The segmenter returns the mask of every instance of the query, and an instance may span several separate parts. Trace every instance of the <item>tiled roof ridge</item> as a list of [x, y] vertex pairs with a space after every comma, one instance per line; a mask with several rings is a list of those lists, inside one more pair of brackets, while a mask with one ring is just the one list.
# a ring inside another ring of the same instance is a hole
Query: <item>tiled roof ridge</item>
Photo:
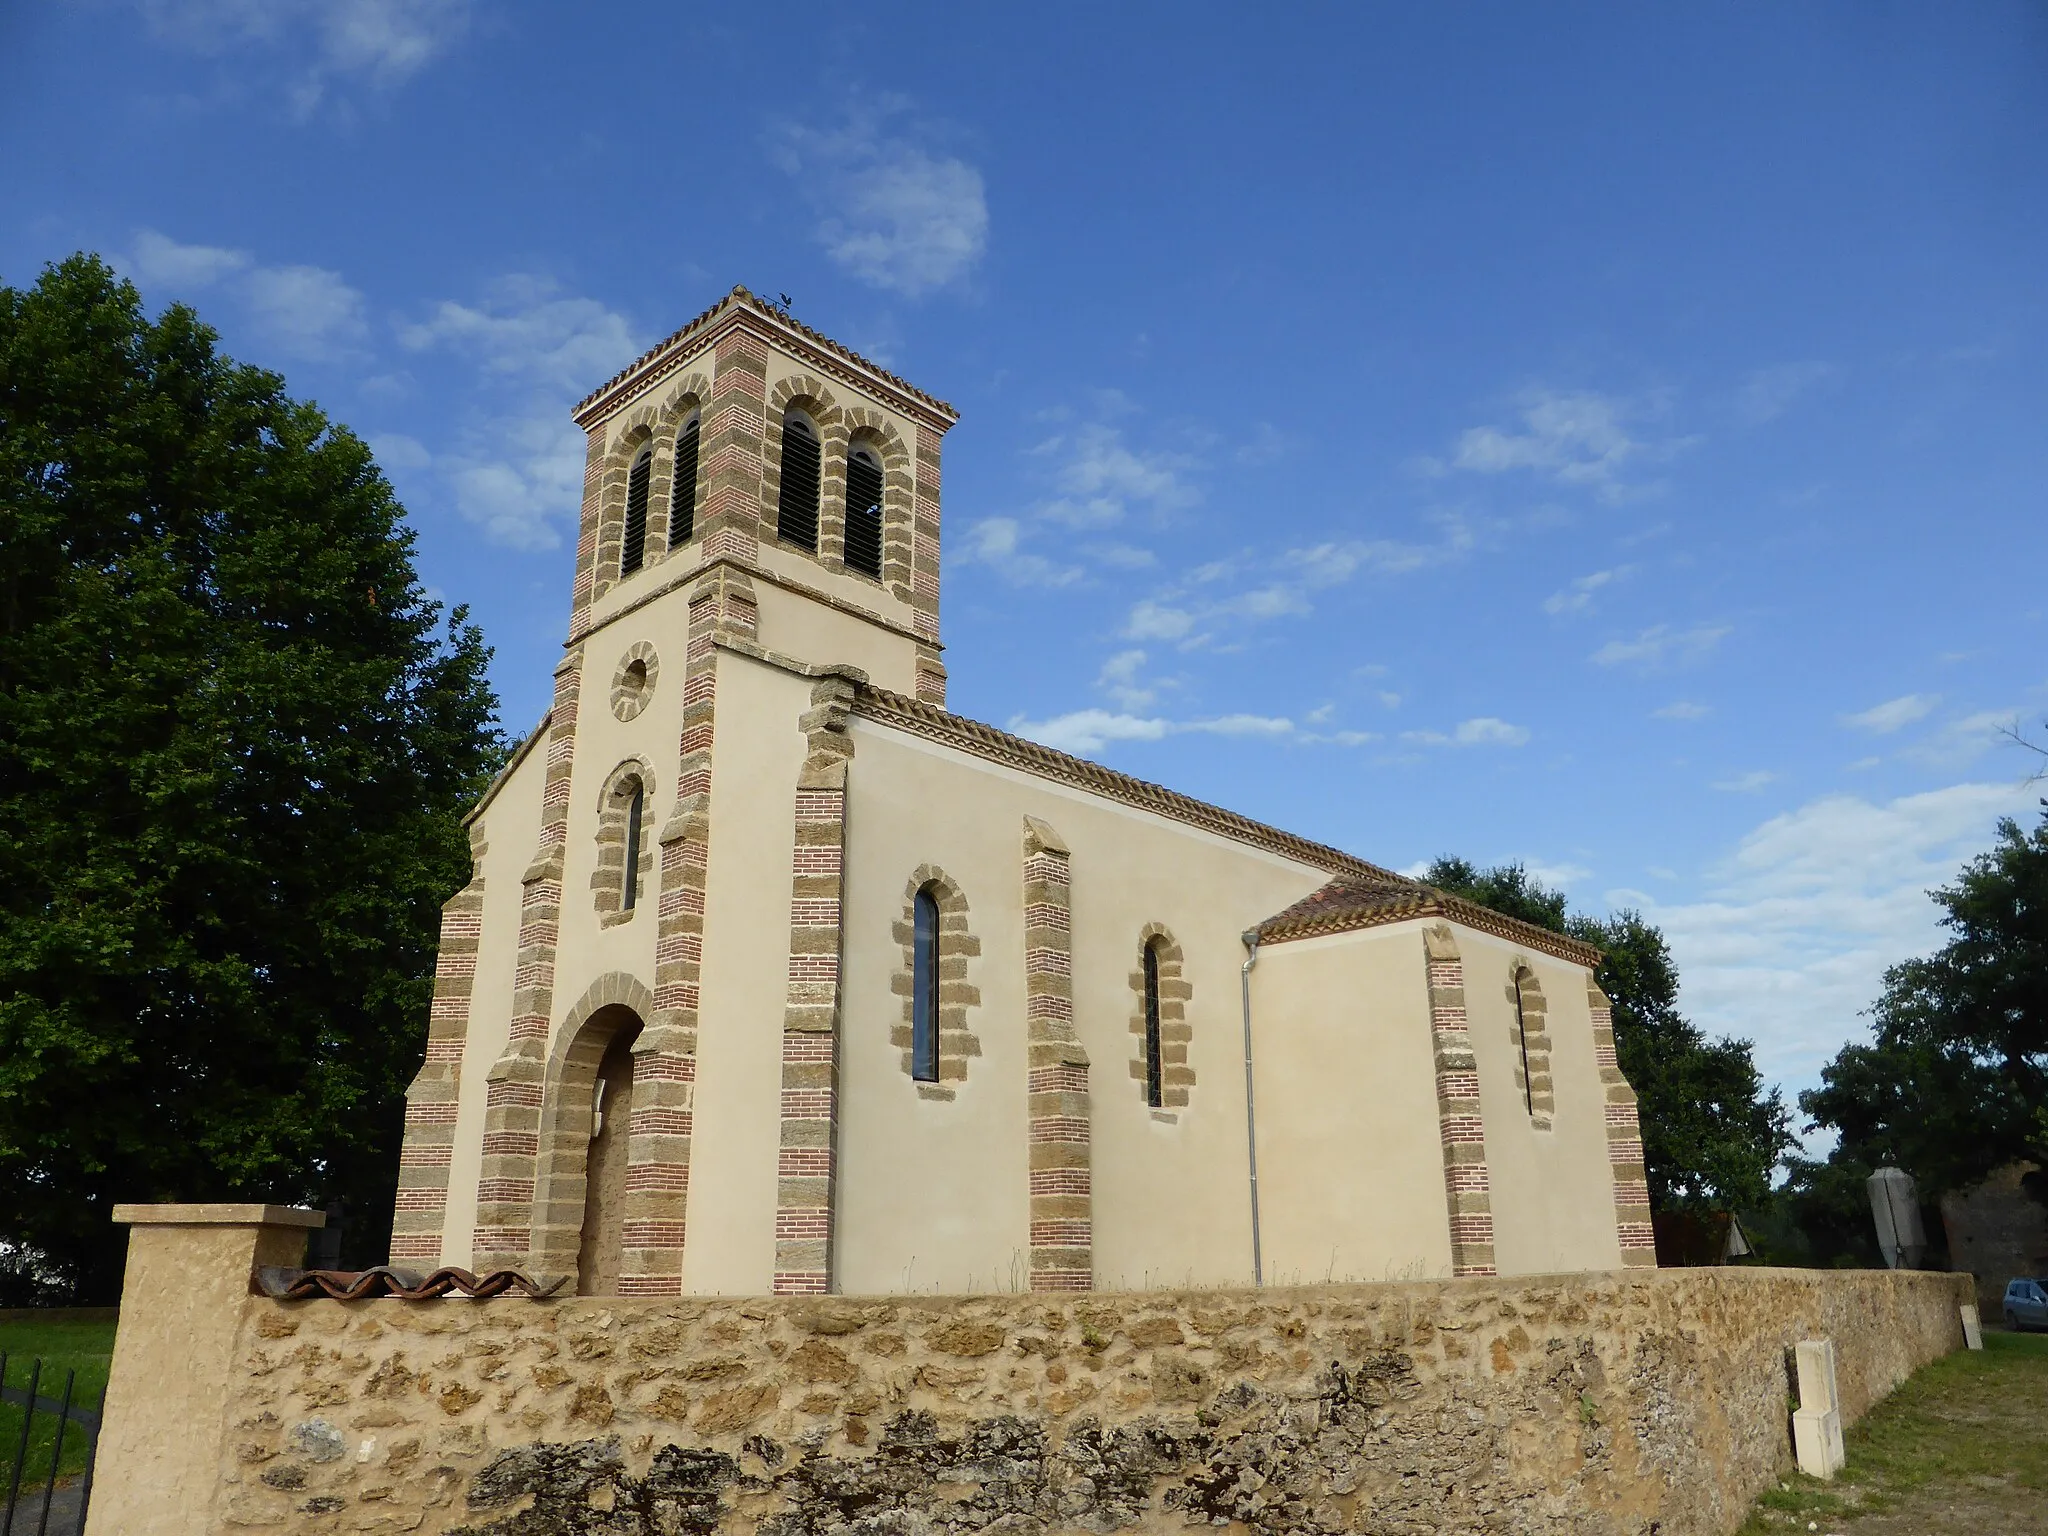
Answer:
[[[1356, 881], [1340, 875], [1316, 892], [1262, 922], [1257, 929], [1262, 942], [1273, 943], [1345, 932], [1425, 916], [1439, 916], [1476, 930], [1521, 943], [1570, 962], [1597, 968], [1604, 955], [1597, 947], [1567, 935], [1498, 912], [1466, 899], [1402, 876], [1397, 883]], [[1344, 902], [1344, 893], [1382, 897], [1375, 901]]]
[[730, 306], [741, 305], [791, 330], [815, 346], [869, 372], [945, 416], [957, 420], [958, 412], [951, 404], [923, 390], [795, 318], [789, 311], [779, 308], [756, 295], [742, 285], [738, 285], [703, 312], [632, 361], [576, 404], [570, 415], [575, 418], [682, 339], [704, 327]]
[[1214, 805], [889, 690], [865, 684], [856, 690], [856, 712], [988, 759], [1098, 792], [1131, 805], [1274, 852], [1364, 885], [1412, 886], [1406, 877], [1339, 850]]

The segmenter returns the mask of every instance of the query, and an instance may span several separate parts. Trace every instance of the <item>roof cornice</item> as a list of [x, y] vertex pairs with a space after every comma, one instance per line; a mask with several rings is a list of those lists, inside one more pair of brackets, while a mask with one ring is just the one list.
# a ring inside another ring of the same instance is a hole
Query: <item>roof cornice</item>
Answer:
[[1370, 904], [1268, 920], [1257, 929], [1260, 943], [1271, 944], [1325, 936], [1435, 916], [1595, 970], [1604, 958], [1599, 948], [1546, 928], [1519, 920], [1431, 887], [1414, 884], [1387, 891], [1386, 899]]
[[822, 373], [871, 392], [907, 416], [943, 433], [958, 421], [958, 412], [950, 404], [921, 390], [751, 294], [745, 287], [735, 287], [727, 296], [641, 356], [582, 401], [572, 410], [572, 419], [586, 429], [629, 399], [678, 369], [683, 362], [738, 330], [797, 357]]

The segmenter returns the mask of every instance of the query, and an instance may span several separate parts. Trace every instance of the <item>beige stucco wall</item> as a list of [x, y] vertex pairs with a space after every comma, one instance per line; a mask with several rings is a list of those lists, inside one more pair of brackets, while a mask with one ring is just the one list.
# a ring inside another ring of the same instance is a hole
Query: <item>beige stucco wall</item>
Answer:
[[[554, 1027], [557, 1031], [593, 983], [609, 973], [624, 972], [652, 986], [656, 936], [660, 856], [658, 835], [676, 799], [687, 623], [687, 591], [679, 589], [587, 639], [577, 720], [553, 998]], [[608, 924], [600, 917], [592, 879], [599, 861], [598, 825], [607, 784], [624, 763], [634, 758], [646, 764], [652, 782], [644, 810], [644, 847], [639, 901], [629, 918]], [[620, 721], [609, 705], [613, 679], [632, 646], [643, 642], [652, 646], [659, 666], [645, 706], [631, 721]], [[550, 1034], [549, 1060], [558, 1056], [562, 1042]]]
[[1420, 921], [1266, 946], [1252, 975], [1264, 1254], [1268, 1283], [1448, 1277], [1451, 1263], [1424, 951]]
[[[1251, 1274], [1239, 985], [1240, 932], [1323, 884], [1323, 871], [856, 717], [847, 814], [835, 1287], [846, 1292], [991, 1292], [1023, 1287], [1029, 1246], [1021, 863], [1024, 816], [1048, 821], [1071, 845], [1075, 1027], [1091, 1058], [1095, 1283], [1102, 1288], [1243, 1283]], [[1417, 923], [1265, 946], [1254, 976], [1265, 1271], [1271, 1281], [1372, 1280], [1446, 1274], [1449, 1262], [1424, 960]], [[721, 648], [695, 1120], [683, 1283], [692, 1294], [758, 1294], [771, 1288], [793, 805], [812, 679]], [[1492, 1175], [1497, 1264], [1506, 1275], [1618, 1266], [1603, 1107], [1581, 968], [1460, 928]], [[653, 982], [656, 832], [673, 802], [681, 708], [681, 593], [608, 630], [587, 652], [555, 988], [557, 1030], [589, 984], [616, 970]], [[466, 1059], [445, 1253], [454, 1261], [470, 1251], [486, 1072], [504, 1045], [516, 948], [519, 884], [538, 827], [542, 753], [531, 755], [491, 805], [484, 941]], [[970, 964], [978, 1052], [950, 1101], [917, 1091], [890, 1036], [902, 1017], [900, 922], [914, 870], [940, 868], [964, 891], [981, 952]], [[1151, 1110], [1136, 1076], [1139, 940], [1148, 924], [1163, 925], [1183, 952], [1195, 1085], [1185, 1109]], [[631, 922], [603, 927], [590, 889], [598, 796], [617, 764], [639, 755], [654, 773], [647, 895]], [[1548, 999], [1557, 1110], [1555, 1129], [1533, 1130], [1516, 1086], [1510, 967], [1532, 965]], [[649, 708], [624, 724], [607, 707], [611, 674], [635, 639], [654, 644], [662, 664]]]
[[797, 723], [809, 703], [810, 680], [723, 650], [717, 656], [716, 727], [696, 1086], [683, 1284], [692, 1293], [764, 1293], [772, 1289], [783, 1024], [789, 949], [794, 794], [806, 744]]
[[[1023, 817], [1033, 815], [1051, 824], [1071, 847], [1072, 956], [1076, 1027], [1091, 1059], [1095, 1267], [1098, 1286], [1238, 1283], [1251, 1275], [1237, 975], [1242, 930], [1324, 883], [1322, 871], [856, 718], [849, 789], [842, 1023], [843, 1092], [839, 1243], [840, 1284], [849, 1291], [1001, 1289], [1024, 1283], [1028, 1228], [1022, 884]], [[964, 891], [983, 951], [971, 974], [982, 1001], [969, 1020], [983, 1051], [952, 1104], [918, 1097], [888, 1036], [903, 1007], [889, 981], [904, 962], [891, 926], [901, 918], [912, 873], [926, 863], [944, 870]], [[1131, 985], [1145, 924], [1164, 923], [1184, 950], [1196, 1085], [1186, 1110], [1151, 1111], [1130, 1068], [1140, 1049], [1130, 1026], [1140, 1002]]]
[[[845, 663], [861, 669], [875, 686], [911, 695], [916, 694], [916, 643], [906, 636], [767, 581], [753, 583], [758, 607], [757, 640], [766, 649], [815, 663]], [[769, 568], [786, 570], [806, 585], [821, 586], [819, 569], [801, 551], [763, 548], [762, 560]], [[880, 609], [887, 594], [875, 583], [862, 582], [864, 606]]]
[[[178, 1318], [131, 1289], [109, 1399], [156, 1411], [153, 1443], [183, 1442], [213, 1477], [197, 1494], [226, 1528], [267, 1532], [753, 1531], [841, 1529], [854, 1513], [874, 1529], [1075, 1529], [1173, 1533], [1213, 1521], [1276, 1533], [1366, 1529], [1569, 1530], [1588, 1536], [1725, 1536], [1741, 1523], [1751, 1498], [1790, 1470], [1784, 1352], [1799, 1339], [1833, 1339], [1844, 1423], [1852, 1423], [1919, 1366], [1959, 1347], [1968, 1277], [1919, 1273], [1689, 1270], [1400, 1284], [1047, 1297], [283, 1303], [240, 1295], [206, 1302], [199, 1329], [233, 1345], [190, 1364], [192, 1400], [136, 1390], [133, 1358], [179, 1359]], [[197, 1536], [150, 1470], [101, 1448], [93, 1536]]]
[[[1585, 970], [1489, 934], [1458, 927], [1470, 1037], [1478, 1064], [1492, 1202], [1496, 1267], [1504, 1275], [1610, 1268], [1620, 1264], [1605, 1119], [1605, 1093], [1594, 1054]], [[1556, 1101], [1553, 1129], [1535, 1130], [1515, 1078], [1519, 1048], [1510, 978], [1515, 965], [1528, 965], [1537, 975], [1546, 1000]]]
[[442, 1263], [467, 1267], [472, 1253], [486, 1109], [485, 1077], [506, 1048], [512, 1009], [524, 876], [537, 851], [546, 767], [546, 742], [544, 738], [514, 767], [481, 815], [485, 834], [484, 899], [479, 945], [460, 1072], [458, 1105], [443, 1230]]

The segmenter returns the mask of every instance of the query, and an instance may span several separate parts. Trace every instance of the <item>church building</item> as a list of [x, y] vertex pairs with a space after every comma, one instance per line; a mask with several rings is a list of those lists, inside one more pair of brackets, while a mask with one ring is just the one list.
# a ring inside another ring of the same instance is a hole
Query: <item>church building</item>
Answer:
[[955, 411], [739, 288], [581, 402], [588, 447], [569, 630], [548, 713], [470, 816], [473, 878], [446, 906], [425, 1062], [409, 1093], [391, 1262], [570, 1275], [585, 1295], [1066, 1291], [1581, 1271], [1654, 1264], [1638, 1117], [1587, 945], [1489, 912], [1356, 857], [950, 713], [940, 632], [941, 448]]

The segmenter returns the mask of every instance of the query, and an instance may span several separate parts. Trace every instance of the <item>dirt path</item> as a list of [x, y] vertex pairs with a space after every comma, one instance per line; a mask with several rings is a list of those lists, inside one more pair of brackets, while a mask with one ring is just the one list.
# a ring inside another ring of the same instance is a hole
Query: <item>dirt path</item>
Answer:
[[2017, 1335], [1987, 1331], [1983, 1353], [1959, 1352], [1922, 1370], [1849, 1432], [1847, 1467], [1832, 1484], [1797, 1476], [1761, 1498], [1739, 1536], [1778, 1536], [1795, 1530], [1849, 1536], [2048, 1536], [2048, 1334]]

